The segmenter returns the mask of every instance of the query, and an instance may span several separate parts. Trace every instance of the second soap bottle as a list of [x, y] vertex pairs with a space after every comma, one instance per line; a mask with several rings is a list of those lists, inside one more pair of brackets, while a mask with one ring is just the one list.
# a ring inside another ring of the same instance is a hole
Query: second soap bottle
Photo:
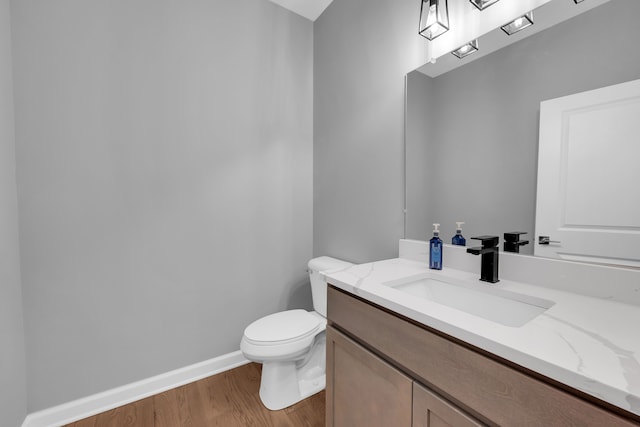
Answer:
[[466, 239], [463, 237], [462, 232], [462, 225], [466, 224], [464, 222], [456, 222], [457, 225], [456, 232], [452, 239], [452, 243], [453, 245], [466, 246]]

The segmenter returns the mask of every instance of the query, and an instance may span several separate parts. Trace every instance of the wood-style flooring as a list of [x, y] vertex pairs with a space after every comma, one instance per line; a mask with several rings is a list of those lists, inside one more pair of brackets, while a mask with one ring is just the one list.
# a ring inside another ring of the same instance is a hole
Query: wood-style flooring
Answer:
[[254, 426], [259, 427], [323, 427], [325, 423], [325, 392], [323, 391], [295, 405], [280, 411], [270, 411], [263, 406], [258, 395], [262, 365], [251, 363], [226, 372], [203, 379], [94, 416], [65, 426], [70, 427], [205, 427], [213, 426], [236, 427]]

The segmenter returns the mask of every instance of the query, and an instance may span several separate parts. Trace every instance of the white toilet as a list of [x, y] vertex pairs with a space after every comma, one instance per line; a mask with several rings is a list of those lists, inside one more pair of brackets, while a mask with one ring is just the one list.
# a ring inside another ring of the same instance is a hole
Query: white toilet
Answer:
[[259, 396], [266, 407], [271, 410], [283, 409], [325, 389], [326, 355], [326, 342], [325, 331], [326, 327], [327, 285], [319, 272], [345, 268], [354, 264], [326, 256], [312, 259], [308, 263], [312, 292], [314, 311], [310, 312], [300, 309], [284, 311], [266, 316], [250, 324], [245, 330], [241, 342], [241, 351], [248, 360], [263, 364]]

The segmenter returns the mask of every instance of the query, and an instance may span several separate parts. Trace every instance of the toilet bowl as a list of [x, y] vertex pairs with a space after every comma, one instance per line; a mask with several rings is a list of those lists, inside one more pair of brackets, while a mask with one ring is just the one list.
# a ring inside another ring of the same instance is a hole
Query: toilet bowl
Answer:
[[308, 264], [315, 312], [298, 309], [275, 313], [256, 320], [245, 329], [241, 342], [241, 351], [248, 360], [263, 364], [259, 395], [262, 402], [269, 410], [277, 410], [285, 408], [325, 389], [326, 355], [326, 283], [319, 272], [347, 268], [353, 264], [329, 257], [319, 257], [311, 260]]

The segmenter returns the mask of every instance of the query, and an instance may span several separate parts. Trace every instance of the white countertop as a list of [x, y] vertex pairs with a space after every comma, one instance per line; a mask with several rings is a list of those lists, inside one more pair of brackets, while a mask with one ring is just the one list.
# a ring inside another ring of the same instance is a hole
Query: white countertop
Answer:
[[426, 273], [448, 275], [471, 281], [480, 275], [444, 267], [443, 271], [430, 270], [426, 263], [400, 258], [352, 266], [326, 274], [328, 282], [339, 288], [527, 368], [631, 412], [640, 416], [640, 306], [544, 287], [502, 279], [496, 285], [477, 281], [479, 287], [490, 286], [553, 301], [553, 306], [521, 327], [505, 326], [386, 286], [382, 283]]

